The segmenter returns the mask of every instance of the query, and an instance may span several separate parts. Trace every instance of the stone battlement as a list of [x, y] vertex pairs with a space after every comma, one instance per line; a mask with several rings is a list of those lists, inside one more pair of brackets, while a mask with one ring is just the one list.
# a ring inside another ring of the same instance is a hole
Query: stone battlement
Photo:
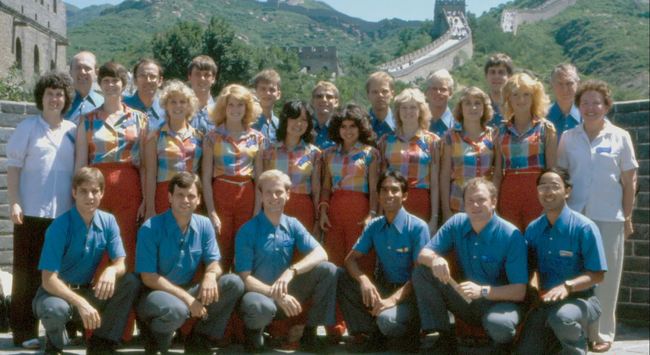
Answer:
[[503, 32], [512, 32], [516, 35], [518, 27], [526, 23], [533, 23], [549, 19], [557, 15], [569, 7], [574, 5], [578, 0], [549, 0], [538, 7], [531, 9], [523, 9], [519, 10], [513, 9], [503, 10], [501, 18], [501, 27]]

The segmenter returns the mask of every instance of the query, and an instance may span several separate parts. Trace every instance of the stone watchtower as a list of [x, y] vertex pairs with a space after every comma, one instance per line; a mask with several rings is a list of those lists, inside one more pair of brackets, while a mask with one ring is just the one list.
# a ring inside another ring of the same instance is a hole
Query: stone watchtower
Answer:
[[66, 10], [63, 0], [0, 0], [0, 77], [4, 76], [12, 66], [16, 66], [22, 70], [24, 79], [31, 84], [36, 76], [50, 70], [65, 70], [67, 65], [66, 60], [66, 51], [68, 44], [66, 26]]
[[454, 12], [461, 13], [465, 16], [466, 4], [466, 0], [435, 0], [434, 15], [433, 22], [434, 20], [433, 27], [431, 34], [434, 39], [445, 33], [449, 28], [447, 20], [447, 16], [444, 12]]

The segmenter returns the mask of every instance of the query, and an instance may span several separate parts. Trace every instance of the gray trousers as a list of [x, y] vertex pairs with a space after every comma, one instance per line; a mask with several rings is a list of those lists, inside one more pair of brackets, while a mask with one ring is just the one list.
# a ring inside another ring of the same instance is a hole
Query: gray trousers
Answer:
[[413, 270], [412, 280], [417, 300], [422, 330], [427, 331], [437, 331], [449, 334], [451, 330], [448, 313], [450, 311], [465, 322], [474, 325], [482, 325], [485, 330], [493, 341], [498, 344], [506, 344], [512, 342], [516, 333], [516, 328], [521, 319], [521, 306], [512, 302], [494, 302], [482, 298], [475, 300], [468, 304], [463, 299], [450, 285], [441, 283], [432, 273], [431, 269], [420, 265]]
[[[395, 306], [383, 311], [376, 317], [371, 314], [363, 302], [360, 284], [345, 271], [341, 270], [338, 283], [338, 298], [339, 304], [349, 330], [351, 334], [362, 333], [370, 334], [379, 331], [385, 336], [390, 337], [401, 337], [408, 333], [417, 335], [419, 328], [418, 312], [414, 295], [409, 296], [407, 300]], [[381, 282], [377, 282], [376, 286], [381, 296], [381, 297], [389, 297], [397, 288]]]
[[[140, 298], [137, 308], [138, 319], [145, 324], [144, 334], [154, 340], [159, 350], [164, 351], [169, 349], [175, 331], [182, 326], [191, 315], [189, 308], [182, 300], [167, 292], [158, 290], [147, 290]], [[208, 316], [198, 322], [193, 329], [194, 333], [217, 339], [222, 338], [227, 324], [234, 308], [244, 291], [243, 281], [235, 274], [225, 274], [218, 279], [218, 290], [219, 296], [218, 301], [206, 306]], [[198, 283], [186, 289], [188, 293], [196, 297], [201, 287]]]
[[544, 304], [534, 310], [528, 315], [519, 344], [517, 346], [516, 353], [523, 355], [541, 355], [549, 353], [556, 353], [559, 349], [561, 354], [582, 355], [586, 354], [587, 344], [586, 336], [589, 324], [597, 320], [601, 312], [600, 304], [595, 296], [585, 298], [569, 298], [553, 304]]
[[[307, 326], [328, 325], [333, 325], [335, 321], [336, 290], [338, 273], [335, 265], [329, 262], [322, 262], [307, 273], [298, 275], [289, 283], [288, 292], [303, 305], [305, 301], [311, 299], [311, 307], [308, 314]], [[264, 329], [276, 316], [280, 319], [288, 317], [272, 298], [256, 292], [247, 292], [242, 299], [240, 309], [244, 323], [247, 329], [255, 330]]]
[[[100, 313], [101, 321], [101, 327], [93, 331], [93, 336], [119, 343], [124, 331], [129, 313], [140, 289], [140, 282], [138, 278], [129, 272], [117, 280], [113, 296], [106, 300], [100, 300], [96, 298], [91, 288], [83, 288], [73, 291], [84, 298]], [[33, 310], [45, 329], [47, 338], [53, 346], [61, 351], [68, 341], [66, 330], [66, 325], [70, 320], [81, 324], [81, 319], [76, 309], [65, 300], [49, 293], [41, 286], [38, 290], [33, 302]]]

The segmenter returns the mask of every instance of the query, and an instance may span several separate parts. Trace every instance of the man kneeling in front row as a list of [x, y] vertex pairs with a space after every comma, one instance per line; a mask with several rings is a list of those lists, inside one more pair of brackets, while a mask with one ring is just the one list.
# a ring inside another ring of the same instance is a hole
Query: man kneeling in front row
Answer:
[[[182, 172], [175, 175], [169, 182], [169, 196], [171, 209], [146, 221], [139, 231], [136, 249], [136, 272], [140, 273], [146, 292], [140, 299], [137, 309], [139, 319], [144, 322], [145, 348], [146, 353], [166, 353], [170, 347], [174, 332], [183, 325], [188, 318], [193, 317], [200, 319], [185, 343], [185, 351], [189, 353], [211, 353], [212, 342], [221, 340], [233, 309], [243, 293], [244, 287], [240, 278], [232, 274], [223, 275], [219, 263], [220, 255], [212, 225], [208, 218], [194, 213], [201, 200], [201, 183], [197, 176], [188, 172]], [[201, 262], [206, 266], [200, 283], [194, 283], [193, 279]]]
[[[133, 274], [125, 274], [125, 254], [118, 225], [112, 214], [98, 210], [104, 191], [104, 177], [98, 169], [84, 166], [73, 176], [72, 193], [75, 200], [75, 207], [55, 219], [47, 230], [38, 269], [42, 270], [42, 285], [37, 292], [33, 302], [33, 309], [46, 331], [45, 354], [59, 354], [67, 342], [65, 323], [81, 320], [85, 329], [94, 331], [87, 347], [87, 354], [108, 354], [113, 353], [123, 333], [131, 306], [139, 291], [140, 283]], [[96, 283], [92, 281], [105, 251], [112, 262], [99, 274]]]
[[[417, 344], [419, 332], [419, 321], [415, 298], [411, 282], [411, 273], [420, 251], [429, 239], [429, 230], [426, 222], [407, 212], [402, 206], [407, 197], [407, 181], [398, 171], [387, 171], [381, 175], [378, 183], [379, 203], [384, 215], [374, 219], [368, 224], [345, 260], [346, 272], [340, 275], [338, 293], [340, 305], [350, 332], [355, 335], [361, 335], [361, 340], [352, 351], [359, 352], [374, 352], [383, 350], [384, 337], [398, 341], [396, 350], [409, 350], [409, 346]], [[376, 252], [379, 266], [377, 278], [372, 282], [373, 275], [365, 275], [359, 268], [357, 259], [370, 252], [373, 248]]]
[[[465, 213], [458, 213], [448, 220], [422, 250], [418, 258], [420, 265], [413, 272], [413, 283], [420, 311], [421, 327], [426, 335], [423, 339], [421, 348], [425, 352], [446, 354], [455, 352], [453, 342], [449, 341], [451, 337], [448, 310], [465, 322], [474, 325], [482, 325], [493, 342], [493, 353], [508, 353], [510, 344], [514, 338], [522, 311], [520, 302], [524, 301], [528, 279], [526, 242], [517, 228], [496, 215], [497, 192], [493, 183], [483, 178], [475, 178], [468, 181], [464, 188]], [[444, 255], [454, 251], [464, 281], [455, 289], [451, 286], [449, 265]], [[461, 294], [472, 301], [467, 303]]]
[[[241, 311], [246, 329], [246, 337], [245, 350], [250, 351], [261, 351], [264, 347], [263, 329], [277, 316], [281, 318], [296, 316], [302, 312], [306, 301], [312, 299], [304, 334], [301, 340], [302, 350], [316, 350], [318, 346], [316, 339], [316, 326], [321, 325], [332, 325], [336, 322], [334, 315], [336, 296], [337, 270], [333, 264], [327, 261], [327, 254], [314, 238], [297, 219], [283, 214], [285, 204], [290, 197], [289, 192], [291, 182], [288, 176], [279, 170], [268, 170], [260, 175], [256, 184], [261, 192], [263, 210], [240, 228], [235, 239], [235, 268], [244, 282], [247, 291], [241, 300]], [[303, 259], [291, 265], [295, 249], [305, 255]]]

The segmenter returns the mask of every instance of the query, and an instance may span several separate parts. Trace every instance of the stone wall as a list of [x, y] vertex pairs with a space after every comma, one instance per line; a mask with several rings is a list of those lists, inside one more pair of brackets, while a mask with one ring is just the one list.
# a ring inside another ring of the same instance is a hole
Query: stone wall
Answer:
[[526, 23], [533, 23], [545, 20], [554, 17], [570, 6], [574, 5], [577, 0], [549, 0], [537, 8], [518, 10], [505, 10], [502, 12], [501, 27], [504, 32], [512, 32], [516, 35], [518, 27]]
[[[614, 123], [626, 129], [630, 132], [640, 166], [639, 171], [637, 202], [633, 217], [635, 232], [625, 243], [625, 258], [623, 279], [621, 285], [618, 312], [619, 319], [631, 322], [649, 322], [650, 306], [649, 288], [650, 264], [649, 242], [650, 226], [650, 100], [621, 102], [615, 104], [610, 117]], [[14, 128], [26, 115], [38, 113], [33, 104], [17, 102], [0, 101], [0, 268], [10, 271], [12, 263], [12, 225], [8, 218], [8, 212], [6, 186], [6, 143]]]

